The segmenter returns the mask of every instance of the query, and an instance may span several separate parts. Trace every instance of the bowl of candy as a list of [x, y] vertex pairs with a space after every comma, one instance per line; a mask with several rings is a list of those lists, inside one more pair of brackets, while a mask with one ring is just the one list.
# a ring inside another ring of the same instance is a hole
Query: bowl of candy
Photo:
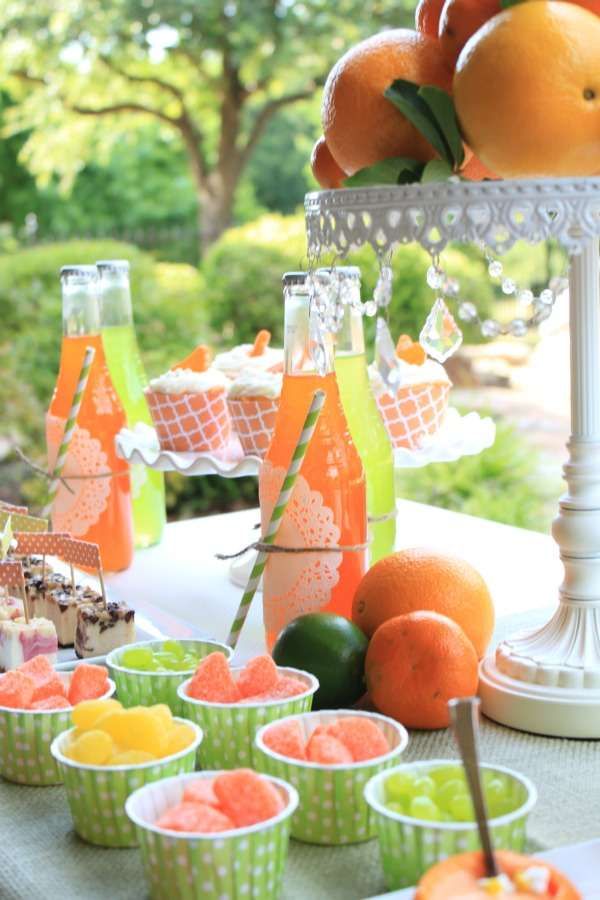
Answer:
[[219, 653], [214, 653], [201, 662], [194, 676], [179, 687], [179, 696], [183, 703], [183, 715], [195, 722], [202, 728], [205, 736], [199, 752], [201, 768], [230, 768], [253, 765], [255, 752], [254, 739], [257, 731], [263, 725], [285, 716], [310, 710], [313, 697], [319, 687], [319, 681], [311, 674], [294, 668], [276, 666], [272, 658], [266, 654], [253, 658], [243, 667], [230, 667], [228, 660]]
[[264, 776], [248, 769], [223, 771], [207, 771], [164, 779], [141, 788], [131, 795], [126, 804], [126, 811], [137, 830], [144, 868], [152, 898], [201, 897], [205, 900], [219, 900], [224, 897], [243, 897], [272, 900], [280, 896], [288, 848], [291, 817], [299, 802], [295, 789], [280, 779]]
[[[460, 760], [431, 760], [404, 764], [375, 776], [366, 785], [365, 798], [374, 815], [379, 839], [381, 856], [387, 884], [391, 890], [414, 885], [429, 868], [443, 858], [468, 851], [480, 849], [478, 833], [464, 771]], [[481, 764], [480, 768], [490, 827], [495, 845], [508, 850], [523, 851], [526, 839], [526, 821], [537, 800], [537, 789], [527, 777], [500, 765]]]
[[101, 698], [109, 698], [116, 688], [104, 667], [81, 662], [72, 673], [57, 673], [45, 656], [40, 655], [26, 662], [17, 669], [11, 670], [0, 676], [0, 775], [9, 781], [30, 785], [53, 785], [62, 783], [62, 774], [50, 750], [53, 739], [70, 726], [72, 710], [80, 703]]
[[292, 821], [291, 834], [296, 839], [315, 844], [342, 845], [367, 841], [375, 836], [375, 822], [363, 795], [365, 785], [373, 775], [396, 765], [408, 742], [407, 730], [396, 721], [376, 713], [340, 709], [306, 713], [285, 718], [261, 728], [256, 736], [258, 770], [288, 780], [298, 791], [300, 802]]
[[228, 658], [233, 654], [231, 648], [216, 641], [194, 639], [172, 640], [141, 642], [115, 649], [107, 657], [107, 664], [115, 683], [120, 701], [127, 707], [139, 705], [167, 704], [174, 715], [183, 715], [183, 707], [177, 692], [180, 685], [192, 676], [201, 660], [211, 653], [218, 651]]
[[148, 707], [123, 708], [117, 700], [109, 699], [79, 704], [71, 713], [73, 727], [57, 736], [52, 743], [51, 750], [62, 775], [75, 830], [82, 839], [96, 845], [114, 847], [137, 846], [136, 829], [125, 813], [125, 802], [132, 792], [147, 783], [171, 776], [194, 771], [197, 749], [202, 739], [202, 730], [193, 723], [173, 716], [165, 704]]

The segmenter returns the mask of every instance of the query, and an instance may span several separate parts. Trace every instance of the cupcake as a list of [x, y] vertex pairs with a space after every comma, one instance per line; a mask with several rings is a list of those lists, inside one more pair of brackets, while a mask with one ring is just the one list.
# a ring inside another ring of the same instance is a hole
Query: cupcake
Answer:
[[242, 371], [251, 370], [257, 372], [283, 372], [283, 349], [270, 347], [271, 333], [264, 329], [259, 331], [253, 344], [242, 344], [216, 355], [213, 364], [214, 368], [223, 373], [232, 380], [236, 379]]
[[179, 451], [212, 452], [221, 450], [228, 445], [231, 437], [231, 423], [227, 405], [227, 392], [230, 382], [223, 372], [209, 365], [209, 349], [202, 345], [180, 363], [161, 376], [150, 381], [145, 393], [162, 450]]
[[369, 368], [371, 386], [393, 446], [417, 449], [432, 439], [442, 426], [447, 410], [451, 383], [443, 366], [428, 357], [420, 344], [413, 342], [409, 336], [402, 334], [396, 347], [395, 367], [390, 374], [386, 383], [377, 367], [373, 363]]
[[242, 371], [229, 388], [228, 399], [228, 406], [234, 430], [237, 434], [245, 454], [263, 458], [269, 446], [275, 425], [275, 421], [278, 410], [282, 384], [282, 374], [265, 370], [246, 369]]

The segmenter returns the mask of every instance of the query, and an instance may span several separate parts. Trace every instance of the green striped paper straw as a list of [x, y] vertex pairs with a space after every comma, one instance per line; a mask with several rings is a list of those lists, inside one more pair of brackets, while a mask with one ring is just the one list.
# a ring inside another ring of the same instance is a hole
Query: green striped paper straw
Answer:
[[76, 424], [77, 418], [95, 354], [95, 347], [87, 347], [85, 353], [81, 371], [67, 422], [52, 474], [52, 479], [48, 491], [48, 501], [42, 513], [44, 518], [49, 516], [57, 493], [60, 478], [66, 459]]
[[[311, 403], [289, 467], [286, 474], [265, 535], [262, 538], [262, 543], [273, 544], [282, 518], [292, 493], [318, 419], [326, 398], [326, 393], [318, 389], [314, 395]], [[259, 551], [227, 640], [228, 645], [235, 649], [243, 626], [266, 564], [267, 552]]]

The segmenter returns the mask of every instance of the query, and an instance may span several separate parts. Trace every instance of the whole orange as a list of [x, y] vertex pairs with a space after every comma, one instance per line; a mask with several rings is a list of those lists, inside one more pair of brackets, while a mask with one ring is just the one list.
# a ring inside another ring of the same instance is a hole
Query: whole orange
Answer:
[[484, 165], [501, 177], [551, 177], [592, 175], [600, 171], [600, 18], [577, 5], [556, 0], [531, 0], [508, 9], [488, 21], [468, 42], [458, 59], [454, 81], [455, 105], [465, 140]]
[[370, 642], [365, 662], [365, 672], [368, 693], [376, 708], [382, 713], [396, 719], [408, 727], [430, 729], [447, 727], [449, 723], [448, 702], [451, 698], [473, 696], [478, 690], [478, 660], [472, 644], [461, 628], [448, 617], [432, 612], [418, 611], [390, 619], [378, 628]]
[[425, 162], [435, 157], [435, 151], [429, 143], [393, 104], [384, 97], [384, 91], [397, 79], [404, 79], [422, 85], [435, 85], [449, 91], [451, 82], [451, 71], [441, 54], [438, 40], [404, 28], [378, 34], [354, 46], [336, 64], [328, 76], [324, 90], [322, 106], [322, 119], [325, 138], [330, 151], [341, 168], [350, 175], [362, 168], [391, 157], [402, 156]]
[[498, 180], [500, 176], [498, 176], [482, 164], [480, 160], [475, 155], [471, 155], [460, 171], [460, 175], [470, 181], [480, 181], [485, 179], [494, 180]]
[[454, 65], [462, 49], [473, 34], [491, 18], [501, 11], [501, 0], [446, 0], [440, 16], [438, 34], [442, 51]]
[[331, 153], [323, 136], [318, 139], [313, 148], [311, 156], [311, 166], [314, 177], [322, 188], [327, 189], [336, 189], [342, 187], [346, 174], [338, 165]]
[[439, 22], [440, 16], [445, 0], [420, 0], [416, 8], [415, 15], [415, 27], [417, 31], [435, 38], [438, 36]]
[[369, 638], [383, 622], [396, 616], [419, 610], [429, 610], [449, 617], [459, 625], [471, 641], [479, 658], [483, 656], [492, 636], [495, 618], [493, 603], [487, 585], [479, 573], [466, 561], [422, 548], [411, 548], [394, 553], [378, 561], [364, 576], [359, 584], [353, 600], [352, 619]]

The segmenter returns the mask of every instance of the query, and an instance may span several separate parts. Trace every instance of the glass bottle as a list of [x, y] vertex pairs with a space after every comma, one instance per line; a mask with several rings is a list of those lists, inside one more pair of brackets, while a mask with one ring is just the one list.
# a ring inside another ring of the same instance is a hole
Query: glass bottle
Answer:
[[285, 304], [284, 372], [280, 404], [272, 440], [259, 474], [259, 491], [263, 534], [266, 528], [315, 391], [324, 390], [326, 398], [294, 489], [279, 528], [276, 544], [290, 547], [333, 546], [358, 548], [320, 553], [275, 553], [268, 557], [263, 579], [263, 612], [268, 645], [272, 646], [280, 630], [292, 619], [307, 612], [327, 611], [350, 617], [355, 590], [366, 569], [366, 489], [363, 467], [350, 435], [342, 407], [333, 366], [333, 348], [330, 335], [323, 335], [321, 341], [322, 364], [317, 372], [314, 362], [314, 335], [305, 273], [286, 273], [283, 280]]
[[[147, 380], [140, 354], [133, 321], [129, 274], [129, 263], [125, 260], [105, 260], [96, 263], [99, 275], [101, 331], [106, 358], [111, 378], [125, 412], [128, 427], [133, 428], [139, 422], [152, 426], [152, 422], [144, 394]], [[161, 539], [165, 523], [165, 497], [164, 474], [140, 464], [131, 466], [130, 472], [132, 491], [134, 534], [135, 547], [142, 548], [158, 543]]]
[[356, 267], [337, 267], [337, 272], [349, 301], [344, 309], [344, 319], [336, 337], [335, 370], [344, 411], [352, 437], [363, 463], [367, 487], [367, 506], [369, 518], [370, 558], [371, 565], [394, 551], [396, 532], [396, 512], [393, 449], [371, 388], [367, 368], [362, 313], [352, 304], [360, 302], [360, 270]]
[[61, 272], [63, 334], [58, 377], [46, 419], [46, 432], [49, 469], [54, 466], [78, 382], [87, 346], [94, 346], [95, 354], [63, 472], [64, 476], [86, 476], [68, 481], [68, 488], [61, 482], [52, 509], [52, 523], [55, 531], [68, 532], [77, 538], [99, 544], [103, 566], [106, 571], [117, 571], [127, 568], [131, 562], [133, 551], [133, 536], [129, 466], [115, 454], [115, 436], [125, 424], [125, 415], [110, 379], [101, 338], [98, 298], [98, 274], [95, 266], [64, 266]]

